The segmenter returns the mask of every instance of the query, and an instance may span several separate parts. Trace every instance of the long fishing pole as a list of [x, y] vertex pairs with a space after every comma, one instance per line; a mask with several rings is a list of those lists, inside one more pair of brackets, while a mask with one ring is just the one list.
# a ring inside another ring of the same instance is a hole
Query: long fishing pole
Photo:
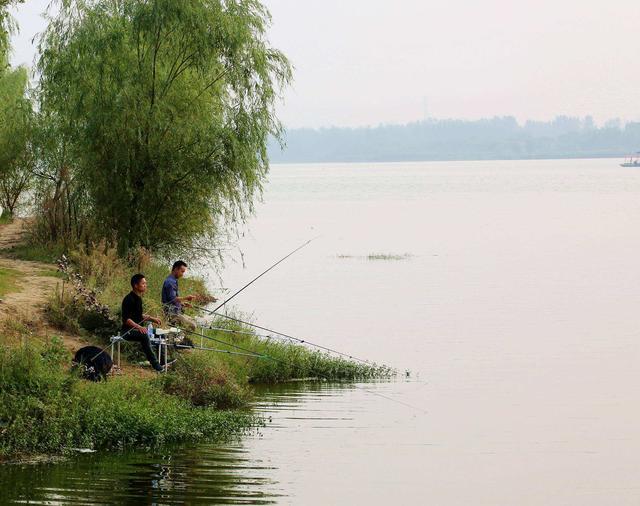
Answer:
[[350, 354], [339, 351], [304, 339], [302, 339], [283, 333], [249, 322], [204, 308], [199, 306], [192, 306], [195, 308], [213, 315], [225, 318], [235, 322], [259, 329], [269, 333], [278, 335], [297, 342], [301, 344], [307, 344], [310, 346], [342, 356], [356, 361], [370, 365], [374, 364], [370, 361], [359, 358]]
[[213, 310], [214, 312], [226, 305], [230, 301], [255, 282], [288, 258], [306, 246], [310, 243], [318, 237], [310, 239], [303, 244], [295, 249], [277, 262], [264, 271], [242, 287], [225, 300], [220, 304]]
[[247, 356], [255, 358], [270, 358], [262, 355], [258, 355], [254, 353], [249, 353], [235, 352], [233, 351], [220, 349], [201, 346], [196, 346], [182, 345], [176, 344], [171, 346], [175, 348], [184, 349], [189, 349], [202, 350], [232, 355], [241, 356]]
[[[301, 245], [254, 278], [213, 309], [211, 310], [198, 306], [193, 305], [194, 308], [214, 315], [219, 316], [274, 334], [282, 336], [302, 344], [305, 343], [309, 345], [329, 352], [334, 353], [365, 364], [372, 365], [370, 361], [365, 360], [346, 353], [286, 334], [279, 332], [254, 324], [237, 319], [217, 312], [221, 308], [263, 276], [273, 269], [281, 263], [317, 238], [312, 238]], [[253, 356], [268, 358], [278, 362], [287, 364], [287, 362], [270, 356], [266, 354], [259, 354], [253, 350], [249, 350], [227, 342], [213, 338], [207, 335], [183, 329], [187, 333], [200, 336], [244, 351], [249, 353]], [[365, 388], [360, 389], [366, 392], [384, 398], [388, 400], [417, 410], [426, 413], [423, 409], [405, 402], [384, 395]], [[319, 374], [320, 377], [324, 377], [325, 380], [331, 380], [326, 376]]]
[[281, 361], [264, 353], [260, 353], [250, 349], [239, 346], [229, 342], [214, 338], [205, 334], [182, 328], [181, 331], [186, 333], [192, 335], [198, 336], [215, 342], [226, 345], [244, 352], [250, 353], [257, 357], [269, 358], [275, 361]]

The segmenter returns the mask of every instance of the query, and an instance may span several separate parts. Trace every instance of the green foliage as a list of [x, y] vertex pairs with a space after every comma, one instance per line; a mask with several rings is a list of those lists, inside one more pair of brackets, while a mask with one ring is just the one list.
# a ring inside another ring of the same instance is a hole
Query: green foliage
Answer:
[[[349, 380], [390, 377], [395, 375], [395, 371], [387, 367], [347, 360], [325, 353], [313, 350], [285, 339], [267, 338], [255, 335], [251, 329], [235, 324], [230, 326], [227, 320], [215, 321], [214, 327], [223, 327], [241, 332], [234, 334], [211, 330], [206, 331], [207, 335], [230, 345], [213, 342], [206, 343], [217, 348], [232, 351], [239, 351], [237, 346], [264, 356], [259, 358], [231, 355], [224, 355], [224, 361], [237, 377], [252, 383], [273, 383], [291, 380], [312, 378], [320, 380]], [[219, 356], [213, 353], [203, 352], [209, 356], [209, 360], [220, 360]], [[193, 340], [199, 340], [194, 335]]]
[[[74, 169], [75, 161], [72, 145], [67, 137], [63, 128], [66, 119], [59, 115], [45, 110], [40, 106], [38, 113], [32, 121], [31, 136], [31, 149], [33, 153], [33, 207], [36, 219], [31, 228], [31, 238], [33, 243], [49, 245], [62, 245], [66, 251], [75, 248], [79, 241], [87, 241], [101, 234], [96, 234], [89, 219], [91, 210], [88, 201], [87, 191], [83, 184], [79, 183]], [[102, 228], [102, 237], [108, 235]]]
[[17, 28], [15, 23], [8, 11], [9, 6], [16, 3], [20, 3], [25, 0], [0, 0], [0, 79], [8, 64], [10, 45], [10, 36]]
[[194, 406], [208, 406], [222, 409], [242, 407], [249, 400], [250, 394], [246, 387], [240, 386], [229, 371], [227, 366], [219, 357], [207, 356], [206, 352], [191, 351], [183, 353], [180, 358], [172, 367], [168, 373], [159, 377], [158, 381], [165, 392], [189, 400]]
[[27, 77], [27, 69], [20, 67], [0, 73], [0, 204], [12, 215], [18, 206], [20, 197], [28, 189], [32, 179], [32, 153], [30, 147], [31, 124], [32, 113], [30, 100], [26, 97]]
[[82, 314], [82, 308], [74, 302], [70, 289], [63, 293], [63, 284], [50, 298], [45, 308], [45, 314], [47, 321], [57, 329], [70, 332], [76, 334], [81, 334], [82, 330], [80, 322], [80, 318]]
[[142, 445], [146, 446], [167, 443], [228, 438], [247, 430], [257, 423], [256, 416], [240, 411], [231, 412], [195, 407], [187, 400], [163, 393], [154, 381], [132, 378], [118, 378], [102, 383], [91, 383], [80, 380], [62, 366], [71, 359], [59, 342], [54, 341], [42, 349], [30, 344], [18, 348], [0, 347], [0, 459], [23, 454], [46, 453], [59, 453], [73, 447], [96, 448], [122, 448]]
[[172, 0], [80, 0], [63, 2], [58, 17], [52, 20], [43, 39], [39, 63], [41, 112], [59, 119], [55, 138], [64, 142], [71, 161], [68, 167], [76, 184], [86, 190], [89, 221], [99, 226], [98, 234], [117, 236], [121, 254], [139, 245], [155, 249], [184, 250], [194, 246], [199, 238], [216, 235], [251, 211], [254, 198], [259, 195], [268, 167], [266, 146], [269, 135], [279, 138], [282, 129], [273, 110], [280, 89], [290, 81], [291, 69], [285, 55], [269, 46], [265, 36], [270, 15], [257, 0], [193, 0], [185, 3]]

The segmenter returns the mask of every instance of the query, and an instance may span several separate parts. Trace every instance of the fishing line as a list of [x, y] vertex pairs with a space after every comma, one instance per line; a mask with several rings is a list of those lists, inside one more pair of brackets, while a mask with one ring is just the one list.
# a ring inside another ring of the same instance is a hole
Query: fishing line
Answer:
[[277, 359], [266, 354], [257, 352], [253, 350], [249, 349], [221, 340], [214, 338], [203, 333], [196, 332], [186, 329], [179, 329], [183, 332], [189, 334], [198, 336], [216, 342], [220, 343], [245, 352], [250, 353], [257, 357], [262, 357], [269, 358], [275, 361], [281, 361]]
[[[224, 318], [292, 340], [301, 344], [305, 344], [320, 349], [372, 366], [376, 365], [371, 362], [340, 351], [286, 334], [223, 314], [216, 312], [223, 307], [243, 291], [281, 263], [316, 239], [318, 237], [308, 240], [264, 271], [250, 281], [217, 306], [212, 311], [201, 306], [191, 305], [194, 308], [207, 313]], [[295, 364], [280, 360], [265, 354], [260, 354], [254, 351], [199, 333], [182, 328], [184, 332], [202, 337], [249, 353], [251, 356], [267, 358], [282, 363], [290, 365], [295, 365]], [[392, 402], [403, 405], [426, 414], [426, 410], [416, 406], [370, 390], [354, 384], [354, 387], [362, 390], [370, 394], [378, 396]], [[228, 331], [239, 334], [248, 334], [243, 332], [224, 329], [211, 329], [213, 330]], [[331, 379], [321, 374], [317, 375], [322, 377], [327, 381], [331, 381]], [[173, 301], [166, 303], [162, 306], [170, 305]]]
[[197, 306], [192, 306], [195, 308], [208, 313], [234, 321], [238, 323], [246, 325], [274, 334], [281, 336], [299, 343], [304, 344], [336, 354], [369, 365], [376, 365], [370, 361], [356, 357], [352, 355], [321, 345], [283, 333], [233, 317]]
[[356, 387], [370, 394], [375, 395], [388, 400], [405, 406], [419, 411], [424, 414], [428, 414], [428, 411], [422, 408], [417, 406], [385, 395], [378, 392], [373, 391], [357, 385], [353, 385]]
[[[172, 345], [176, 348], [192, 349], [224, 353], [229, 355], [246, 356], [254, 358], [265, 358], [287, 365], [296, 366], [293, 362], [281, 360], [264, 353], [259, 353], [253, 350], [246, 348], [221, 340], [214, 338], [203, 333], [194, 332], [187, 329], [179, 329], [183, 332], [194, 335], [238, 349], [245, 353], [212, 348], [183, 345]], [[426, 415], [427, 411], [419, 407], [406, 402], [385, 395], [360, 386], [353, 383], [354, 388], [358, 389], [370, 394], [383, 398], [387, 400], [417, 410]], [[334, 381], [325, 375], [316, 371], [312, 371], [318, 376], [329, 382]], [[123, 337], [130, 332], [132, 328], [120, 337]], [[109, 345], [100, 352], [94, 359], [101, 353], [109, 347]]]
[[291, 252], [274, 264], [257, 276], [234, 293], [219, 305], [213, 309], [214, 312], [226, 305], [230, 301], [255, 282], [288, 258], [306, 246], [317, 238], [316, 237], [309, 240]]
[[[221, 343], [241, 350], [249, 353], [251, 357], [260, 358], [267, 358], [286, 365], [293, 366], [297, 366], [292, 362], [278, 359], [267, 354], [259, 354], [259, 353], [249, 349], [240, 347], [231, 343], [216, 339], [206, 335], [185, 329], [181, 329], [182, 331]], [[358, 389], [370, 394], [383, 398], [387, 400], [410, 408], [425, 414], [428, 412], [425, 409], [409, 403], [385, 395], [360, 386], [356, 384], [353, 384], [354, 388]], [[314, 374], [328, 382], [336, 381], [323, 374], [313, 370]]]
[[173, 347], [178, 348], [201, 350], [227, 354], [241, 356], [247, 356], [255, 358], [269, 358], [261, 355], [257, 355], [254, 353], [248, 353], [236, 352], [228, 350], [219, 349], [200, 346], [194, 346], [174, 344]]
[[[91, 361], [95, 360], [95, 359], [103, 353], [110, 347], [112, 346], [112, 343], [109, 343], [108, 345], [101, 349], [101, 351], [92, 358]], [[123, 334], [118, 336], [118, 337], [123, 338], [133, 330], [137, 330], [133, 327], [130, 328], [130, 329]], [[137, 324], [140, 325], [146, 321], [147, 321], [147, 319], [143, 319]]]

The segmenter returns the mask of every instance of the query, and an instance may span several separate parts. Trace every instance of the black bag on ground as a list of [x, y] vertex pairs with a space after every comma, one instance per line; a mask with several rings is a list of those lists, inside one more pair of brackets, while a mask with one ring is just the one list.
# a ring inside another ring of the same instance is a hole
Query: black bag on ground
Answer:
[[85, 346], [77, 351], [74, 357], [74, 367], [80, 367], [82, 376], [86, 379], [93, 381], [105, 380], [113, 365], [112, 357], [106, 352], [95, 346]]

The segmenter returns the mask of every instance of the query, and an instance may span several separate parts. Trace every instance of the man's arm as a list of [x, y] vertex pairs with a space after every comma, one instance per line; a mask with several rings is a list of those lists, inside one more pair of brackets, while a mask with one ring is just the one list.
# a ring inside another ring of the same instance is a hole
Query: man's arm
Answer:
[[129, 329], [134, 329], [144, 334], [147, 334], [147, 328], [144, 327], [135, 322], [130, 318], [128, 318], [125, 323], [127, 327], [131, 328]]
[[162, 323], [160, 319], [147, 314], [143, 314], [143, 322], [148, 321], [150, 321], [156, 324], [156, 325], [160, 325]]
[[187, 301], [191, 301], [195, 299], [197, 297], [194, 295], [188, 295], [186, 296], [174, 297], [173, 301], [177, 302], [182, 304], [183, 303]]

